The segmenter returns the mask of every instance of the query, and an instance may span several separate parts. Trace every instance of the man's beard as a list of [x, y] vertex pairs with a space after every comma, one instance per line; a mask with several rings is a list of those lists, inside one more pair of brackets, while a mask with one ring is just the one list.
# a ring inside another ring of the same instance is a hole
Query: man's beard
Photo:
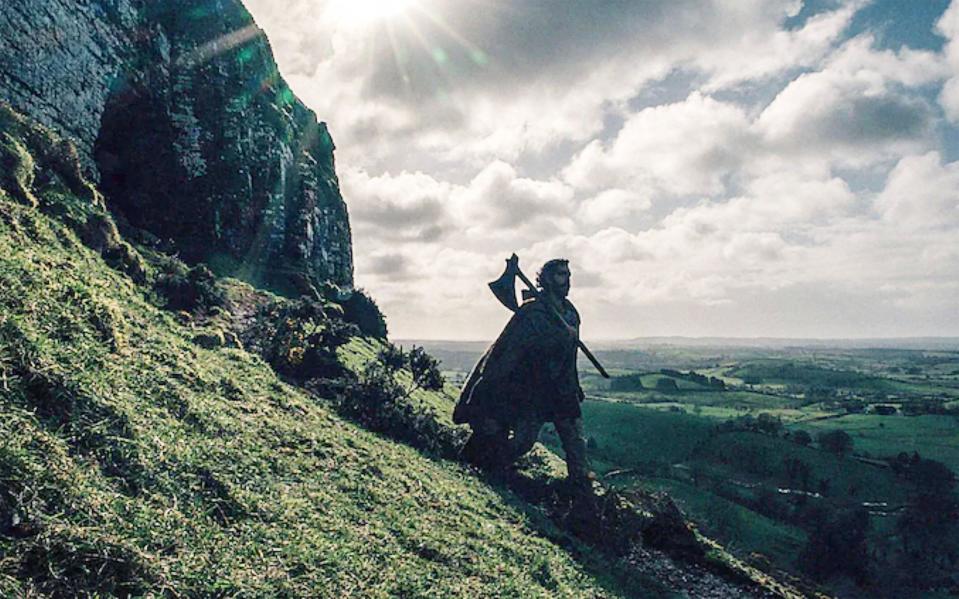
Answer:
[[565, 298], [568, 296], [570, 289], [570, 284], [558, 286], [550, 286], [543, 289], [548, 293], [560, 299]]

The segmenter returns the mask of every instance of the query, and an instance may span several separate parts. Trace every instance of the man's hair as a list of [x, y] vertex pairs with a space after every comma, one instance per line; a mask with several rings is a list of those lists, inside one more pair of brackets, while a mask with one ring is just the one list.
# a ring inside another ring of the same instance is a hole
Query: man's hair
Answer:
[[544, 284], [544, 282], [548, 281], [549, 275], [556, 269], [561, 266], [568, 266], [569, 260], [560, 258], [556, 258], [547, 261], [538, 272], [536, 276], [536, 286], [544, 290], [550, 284]]

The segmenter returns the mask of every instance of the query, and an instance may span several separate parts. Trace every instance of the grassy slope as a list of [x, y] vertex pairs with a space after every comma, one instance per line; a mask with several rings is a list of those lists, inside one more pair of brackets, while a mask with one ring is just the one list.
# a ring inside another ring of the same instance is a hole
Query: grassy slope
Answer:
[[[432, 392], [419, 389], [414, 390], [410, 397], [410, 402], [414, 405], [429, 409], [437, 421], [446, 426], [454, 426], [452, 419], [452, 412], [455, 401], [459, 394], [459, 388], [447, 382], [441, 392]], [[362, 370], [366, 363], [375, 358], [379, 351], [386, 347], [383, 342], [373, 338], [355, 337], [337, 351], [341, 361], [349, 369], [358, 373]], [[411, 374], [405, 369], [397, 373], [397, 379], [405, 389], [412, 386]]]
[[679, 503], [690, 517], [697, 522], [706, 523], [708, 532], [723, 540], [727, 548], [741, 554], [758, 553], [769, 556], [778, 563], [794, 566], [794, 561], [806, 541], [806, 534], [800, 529], [766, 517], [742, 506], [689, 484], [669, 479], [651, 479], [640, 484], [651, 489], [666, 491]]
[[258, 357], [233, 349], [203, 350], [189, 341], [195, 333], [152, 305], [141, 289], [79, 243], [72, 230], [32, 209], [0, 197], [0, 491], [0, 517], [28, 529], [23, 539], [0, 535], [0, 594], [89, 591], [113, 594], [166, 588], [189, 594], [294, 594], [312, 596], [587, 596], [620, 594], [541, 534], [545, 526], [506, 493], [498, 493], [456, 464], [430, 460], [408, 447], [385, 440], [344, 421], [278, 379]]

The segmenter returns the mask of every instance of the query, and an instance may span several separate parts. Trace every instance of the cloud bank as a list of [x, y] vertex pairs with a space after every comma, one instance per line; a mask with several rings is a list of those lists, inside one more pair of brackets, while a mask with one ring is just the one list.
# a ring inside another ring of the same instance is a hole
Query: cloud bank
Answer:
[[884, 22], [850, 30], [867, 1], [844, 1], [817, 12], [795, 0], [679, 0], [656, 2], [511, 2], [491, 0], [417, 0], [400, 13], [352, 21], [317, 0], [247, 0], [247, 5], [270, 38], [283, 73], [296, 92], [329, 124], [337, 144], [338, 170], [354, 228], [357, 283], [373, 291], [397, 337], [490, 339], [508, 316], [484, 288], [515, 250], [529, 274], [551, 256], [571, 258], [573, 291], [589, 337], [621, 338], [641, 335], [851, 337], [959, 334], [955, 309], [959, 273], [959, 166], [956, 144], [959, 115], [959, 0], [928, 24], [927, 40], [900, 38]]

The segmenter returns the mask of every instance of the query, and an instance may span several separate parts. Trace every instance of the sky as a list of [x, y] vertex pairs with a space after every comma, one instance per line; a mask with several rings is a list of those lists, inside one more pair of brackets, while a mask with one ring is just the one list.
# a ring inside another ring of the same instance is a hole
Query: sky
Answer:
[[243, 0], [272, 45], [281, 73], [294, 91], [328, 125], [336, 145], [336, 166], [353, 231], [356, 285], [369, 291], [386, 315], [392, 338], [491, 340], [510, 316], [485, 285], [499, 276], [513, 251], [530, 278], [547, 258], [567, 257], [573, 274], [570, 298], [582, 314], [584, 339], [620, 339], [666, 335], [687, 336], [835, 338], [959, 335], [959, 0]]

